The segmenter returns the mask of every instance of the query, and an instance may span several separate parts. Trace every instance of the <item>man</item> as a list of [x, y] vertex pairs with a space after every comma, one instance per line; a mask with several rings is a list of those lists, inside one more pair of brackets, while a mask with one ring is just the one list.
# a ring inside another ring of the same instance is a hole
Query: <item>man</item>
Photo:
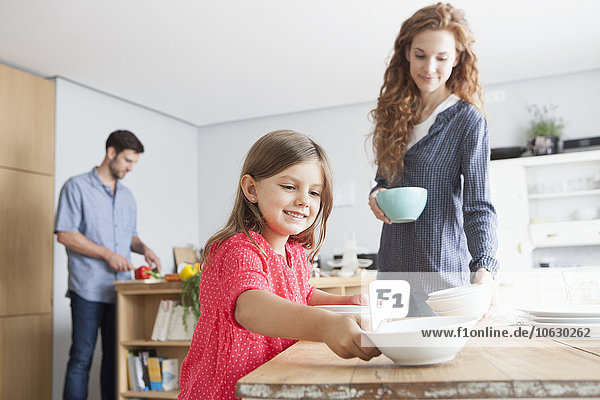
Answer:
[[115, 398], [115, 306], [116, 294], [112, 281], [130, 279], [133, 266], [130, 260], [130, 251], [143, 254], [147, 263], [161, 271], [161, 262], [154, 252], [141, 241], [136, 232], [136, 205], [132, 193], [120, 181], [133, 168], [144, 148], [136, 136], [129, 131], [119, 130], [110, 134], [106, 142], [106, 155], [101, 165], [84, 174], [70, 178], [64, 185], [61, 191], [55, 225], [56, 240], [66, 246], [69, 275], [67, 296], [71, 298], [72, 328], [72, 342], [67, 369], [63, 396], [65, 400], [86, 399], [90, 367], [99, 328], [102, 339], [101, 390], [103, 400]]

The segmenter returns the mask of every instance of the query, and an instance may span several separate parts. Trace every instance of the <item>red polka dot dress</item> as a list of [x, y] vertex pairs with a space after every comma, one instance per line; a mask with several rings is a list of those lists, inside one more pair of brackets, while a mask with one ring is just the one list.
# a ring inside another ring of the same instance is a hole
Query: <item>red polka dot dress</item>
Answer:
[[212, 266], [203, 271], [200, 286], [201, 316], [196, 326], [191, 345], [180, 372], [180, 383], [181, 389], [178, 400], [212, 400], [235, 399], [235, 384], [239, 379], [293, 344], [295, 340], [268, 337], [254, 333], [244, 328], [235, 321], [234, 310], [237, 297], [246, 290], [255, 289], [266, 290], [296, 303], [307, 304], [313, 289], [308, 282], [311, 270], [302, 245], [288, 240], [285, 247], [290, 267], [286, 262], [285, 257], [276, 253], [270, 245], [260, 234], [250, 231], [251, 235], [266, 253], [266, 257], [242, 232], [223, 242], [215, 251], [212, 261]]

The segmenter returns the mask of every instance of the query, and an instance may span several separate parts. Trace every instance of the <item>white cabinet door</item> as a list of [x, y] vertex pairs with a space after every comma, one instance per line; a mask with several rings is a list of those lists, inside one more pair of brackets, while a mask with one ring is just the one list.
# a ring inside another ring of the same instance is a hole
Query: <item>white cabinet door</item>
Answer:
[[503, 270], [507, 269], [512, 270], [532, 267], [532, 247], [529, 240], [527, 227], [513, 228], [499, 227], [497, 231], [498, 237], [498, 248], [496, 256], [500, 264], [500, 268]]
[[517, 165], [499, 162], [492, 162], [490, 169], [490, 186], [492, 203], [496, 209], [498, 217], [498, 222], [500, 227], [509, 227], [514, 228], [527, 226], [529, 222], [527, 184], [526, 179], [525, 168], [521, 165]]
[[531, 268], [531, 246], [529, 238], [528, 225], [529, 221], [527, 187], [525, 169], [522, 165], [518, 165], [501, 162], [492, 162], [490, 170], [490, 185], [492, 202], [496, 210], [498, 218], [498, 250], [496, 255], [502, 269]]

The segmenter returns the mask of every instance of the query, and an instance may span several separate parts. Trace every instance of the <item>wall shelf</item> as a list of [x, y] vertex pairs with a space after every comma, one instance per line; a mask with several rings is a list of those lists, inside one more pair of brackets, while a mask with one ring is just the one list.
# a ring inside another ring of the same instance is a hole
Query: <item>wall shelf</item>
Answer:
[[540, 199], [561, 198], [573, 197], [590, 196], [595, 196], [600, 195], [600, 189], [595, 189], [593, 190], [587, 190], [564, 192], [538, 193], [528, 195], [528, 199]]

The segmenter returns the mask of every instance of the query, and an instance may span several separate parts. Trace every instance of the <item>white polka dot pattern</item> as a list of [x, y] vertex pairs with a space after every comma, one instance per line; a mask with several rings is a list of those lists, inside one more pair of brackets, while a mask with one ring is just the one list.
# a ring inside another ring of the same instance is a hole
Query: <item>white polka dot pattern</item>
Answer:
[[224, 242], [215, 250], [212, 265], [202, 273], [200, 294], [201, 316], [196, 326], [190, 349], [182, 365], [180, 376], [181, 391], [177, 399], [196, 400], [210, 400], [235, 399], [235, 384], [237, 380], [293, 344], [294, 340], [268, 337], [246, 330], [235, 321], [234, 310], [237, 297], [246, 290], [253, 289], [266, 290], [296, 303], [307, 304], [313, 289], [308, 283], [311, 271], [303, 248], [297, 243], [289, 241], [286, 245], [286, 252], [290, 267], [286, 262], [285, 257], [276, 253], [269, 244], [260, 234], [250, 231], [251, 235], [266, 253], [267, 257], [242, 233], [235, 235]]

